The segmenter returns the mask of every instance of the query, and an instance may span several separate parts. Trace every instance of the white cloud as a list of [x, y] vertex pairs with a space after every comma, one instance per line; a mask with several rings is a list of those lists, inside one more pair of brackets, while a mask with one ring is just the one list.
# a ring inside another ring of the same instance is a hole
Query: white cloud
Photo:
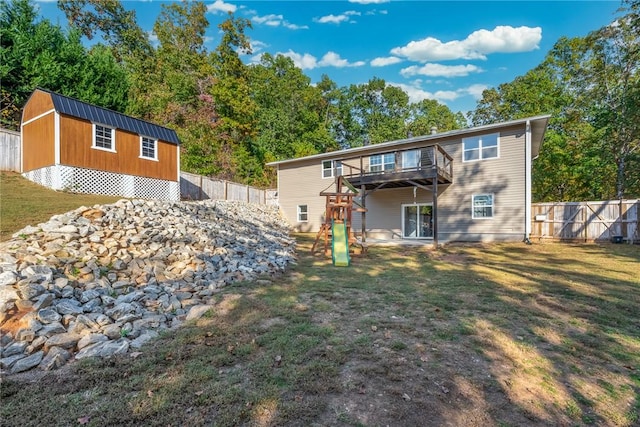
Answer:
[[331, 14], [329, 15], [323, 16], [319, 18], [314, 18], [314, 21], [323, 24], [329, 23], [334, 24], [340, 24], [340, 23], [349, 21], [350, 19], [347, 15], [343, 14], [339, 15], [335, 15]]
[[367, 64], [363, 61], [358, 61], [350, 64], [347, 60], [341, 58], [340, 55], [334, 52], [327, 52], [319, 61], [316, 57], [308, 53], [302, 54], [290, 50], [287, 52], [278, 52], [276, 55], [280, 54], [287, 57], [291, 58], [296, 66], [304, 70], [307, 69], [314, 69], [318, 67], [335, 67], [339, 68], [350, 67], [358, 67]]
[[371, 66], [376, 67], [381, 67], [389, 65], [392, 65], [403, 61], [403, 60], [397, 57], [391, 56], [389, 57], [380, 57], [373, 59], [370, 63]]
[[466, 96], [471, 96], [477, 100], [481, 98], [483, 89], [484, 90], [490, 87], [482, 84], [475, 84], [468, 87], [460, 88], [453, 90], [439, 90], [435, 92], [426, 91], [421, 88], [422, 80], [416, 80], [408, 84], [388, 82], [389, 85], [395, 86], [400, 88], [408, 94], [410, 102], [415, 103], [419, 102], [425, 99], [437, 100], [438, 102], [445, 103], [453, 101]]
[[509, 26], [497, 26], [493, 31], [479, 30], [469, 35], [466, 39], [443, 42], [431, 36], [418, 41], [413, 41], [402, 47], [392, 48], [391, 53], [397, 56], [405, 57], [411, 60], [420, 62], [463, 59], [486, 59], [486, 54], [497, 53], [507, 53], [531, 51], [539, 48], [538, 44], [542, 37], [542, 31], [540, 27], [533, 28], [524, 26], [516, 28]]
[[297, 53], [291, 50], [285, 52], [280, 52], [276, 53], [276, 55], [280, 54], [284, 56], [288, 57], [292, 59], [295, 65], [303, 70], [308, 69], [315, 69], [318, 65], [317, 58], [312, 55], [306, 53], [302, 54]]
[[365, 65], [365, 61], [358, 61], [350, 64], [347, 60], [341, 58], [340, 55], [331, 51], [326, 53], [318, 64], [318, 65], [323, 66], [331, 66], [339, 68], [350, 67], [357, 67]]
[[433, 93], [424, 90], [417, 86], [413, 85], [409, 85], [401, 83], [387, 82], [388, 85], [397, 87], [401, 89], [408, 94], [410, 103], [415, 103], [419, 102], [425, 99], [436, 99]]
[[264, 24], [268, 26], [278, 26], [282, 23], [283, 19], [282, 15], [269, 14], [271, 15], [267, 15], [260, 17], [261, 16], [256, 16], [252, 18], [252, 21], [257, 23], [260, 24]]
[[390, 2], [390, 0], [349, 0], [350, 3], [365, 4], [379, 4], [386, 3]]
[[482, 69], [474, 65], [466, 64], [468, 65], [461, 65], [449, 66], [433, 63], [429, 63], [419, 67], [414, 65], [401, 70], [400, 73], [403, 77], [411, 77], [417, 75], [422, 75], [430, 77], [463, 77], [473, 73], [478, 73], [483, 71]]
[[261, 51], [266, 47], [268, 47], [268, 44], [257, 40], [252, 40], [250, 41], [251, 51], [255, 54]]
[[353, 11], [348, 11], [344, 12], [344, 15], [351, 16], [361, 16], [361, 13], [356, 11], [351, 10]]
[[490, 88], [490, 86], [482, 84], [474, 84], [463, 90], [468, 94], [471, 95], [474, 99], [478, 100], [482, 98], [482, 95], [483, 91]]
[[294, 24], [290, 23], [284, 19], [283, 15], [270, 14], [263, 16], [255, 16], [250, 19], [255, 23], [275, 27], [282, 26], [288, 29], [298, 30], [299, 29], [308, 29], [308, 26], [301, 26]]
[[237, 6], [229, 3], [225, 3], [223, 0], [216, 0], [215, 2], [207, 6], [208, 11], [215, 14], [219, 13], [223, 13], [234, 12], [237, 10]]

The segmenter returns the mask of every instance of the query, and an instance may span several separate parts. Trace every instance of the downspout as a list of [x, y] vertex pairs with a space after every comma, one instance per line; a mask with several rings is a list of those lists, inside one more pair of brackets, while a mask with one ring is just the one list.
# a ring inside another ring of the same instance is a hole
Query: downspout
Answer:
[[532, 189], [532, 149], [531, 124], [528, 119], [526, 123], [525, 142], [525, 230], [523, 242], [527, 244], [531, 244], [530, 237], [531, 233], [532, 221], [531, 213], [532, 209], [532, 197], [531, 193]]

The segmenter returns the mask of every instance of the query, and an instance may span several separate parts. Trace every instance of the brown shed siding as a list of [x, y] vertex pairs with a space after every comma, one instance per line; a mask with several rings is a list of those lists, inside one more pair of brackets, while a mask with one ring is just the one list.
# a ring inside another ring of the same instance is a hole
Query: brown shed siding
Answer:
[[44, 116], [27, 124], [22, 126], [22, 142], [23, 164], [22, 172], [27, 172], [44, 167], [55, 165], [55, 134], [54, 136], [55, 113], [52, 112]]
[[50, 94], [39, 90], [36, 90], [30, 97], [23, 110], [22, 123], [26, 122], [46, 112], [54, 109], [53, 101], [52, 100]]
[[158, 161], [139, 158], [140, 154], [140, 136], [117, 129], [115, 133], [115, 152], [106, 151], [92, 148], [93, 131], [91, 122], [79, 119], [61, 115], [60, 131], [61, 147], [61, 164], [71, 166], [105, 171], [130, 175], [147, 177], [173, 181], [177, 181], [177, 146], [163, 141], [158, 141], [157, 148]]

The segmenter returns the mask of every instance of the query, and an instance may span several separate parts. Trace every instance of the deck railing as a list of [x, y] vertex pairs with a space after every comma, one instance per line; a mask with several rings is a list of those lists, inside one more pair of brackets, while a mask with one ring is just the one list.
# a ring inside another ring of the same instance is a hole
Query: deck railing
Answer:
[[[452, 182], [453, 176], [453, 158], [438, 144], [425, 147], [376, 153], [340, 159], [335, 165], [334, 175], [342, 175], [348, 178], [359, 178], [385, 174], [417, 171], [424, 172], [425, 177], [435, 178], [439, 177], [448, 182]], [[371, 158], [380, 155], [380, 162], [372, 165]]]

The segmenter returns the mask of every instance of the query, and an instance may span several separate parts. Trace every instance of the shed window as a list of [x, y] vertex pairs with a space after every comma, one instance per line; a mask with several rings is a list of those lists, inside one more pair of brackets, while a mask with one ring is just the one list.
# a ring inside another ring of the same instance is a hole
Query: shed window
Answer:
[[308, 206], [306, 205], [298, 205], [297, 208], [297, 218], [298, 222], [307, 222], [308, 220]]
[[374, 155], [370, 156], [370, 163], [369, 167], [371, 172], [381, 172], [395, 169], [395, 153], [388, 153], [386, 154], [382, 154]]
[[94, 124], [94, 137], [93, 141], [94, 143], [93, 148], [96, 148], [111, 151], [115, 151], [114, 136], [114, 129], [102, 125]]
[[473, 161], [498, 157], [499, 139], [499, 134], [497, 133], [467, 138], [463, 138], [463, 162]]
[[481, 219], [492, 218], [494, 214], [494, 198], [493, 194], [478, 194], [472, 196], [472, 219]]
[[340, 161], [336, 160], [326, 160], [322, 162], [322, 178], [330, 178], [342, 175], [342, 165]]
[[157, 144], [157, 140], [147, 137], [142, 136], [141, 139], [141, 146], [140, 157], [147, 159], [157, 160], [157, 150], [156, 148]]

